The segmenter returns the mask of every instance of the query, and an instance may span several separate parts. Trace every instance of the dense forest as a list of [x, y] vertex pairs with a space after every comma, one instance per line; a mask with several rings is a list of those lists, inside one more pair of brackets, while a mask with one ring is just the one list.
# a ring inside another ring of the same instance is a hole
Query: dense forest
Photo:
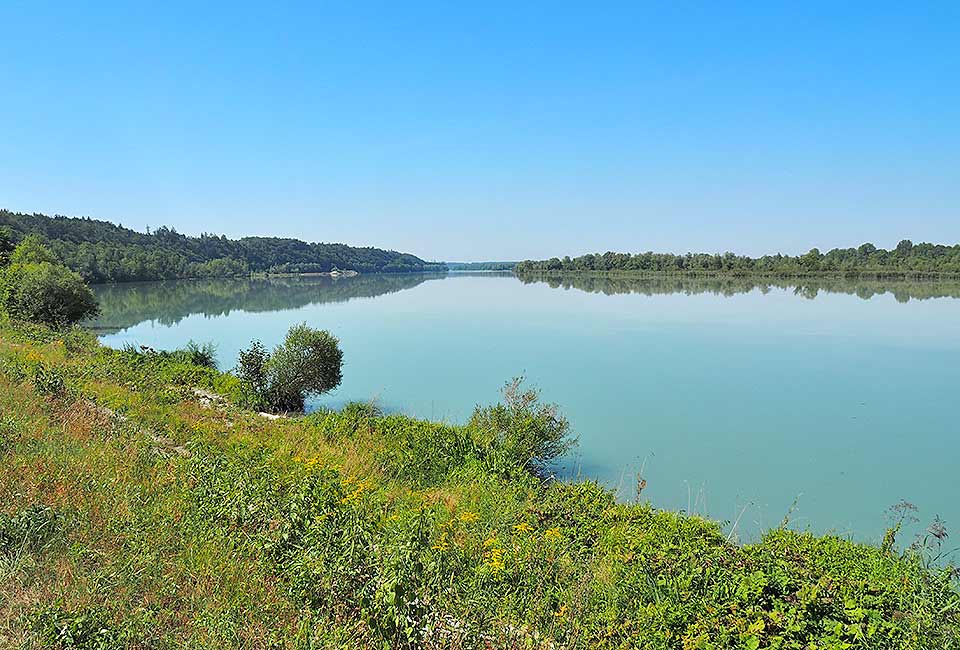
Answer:
[[328, 272], [334, 268], [354, 270], [363, 273], [384, 273], [442, 271], [446, 268], [443, 264], [429, 263], [413, 255], [368, 247], [354, 247], [342, 244], [310, 243], [295, 239], [268, 237], [246, 237], [236, 240], [212, 234], [203, 234], [196, 238], [184, 235], [169, 227], [161, 227], [149, 233], [142, 233], [105, 221], [82, 218], [17, 213], [0, 209], [0, 227], [7, 226], [16, 242], [30, 234], [40, 235], [59, 260], [90, 283], [241, 276], [253, 273], [307, 273]]
[[881, 249], [867, 242], [857, 248], [833, 249], [824, 254], [815, 248], [803, 255], [793, 256], [779, 254], [753, 258], [728, 252], [723, 254], [689, 253], [682, 255], [649, 252], [636, 254], [607, 252], [602, 254], [589, 254], [574, 258], [567, 257], [536, 261], [530, 260], [518, 263], [514, 271], [519, 274], [534, 272], [619, 272], [665, 274], [716, 274], [790, 276], [827, 275], [865, 277], [914, 277], [944, 275], [960, 275], [960, 245], [951, 246], [925, 243], [915, 244], [908, 240], [902, 240], [893, 251]]

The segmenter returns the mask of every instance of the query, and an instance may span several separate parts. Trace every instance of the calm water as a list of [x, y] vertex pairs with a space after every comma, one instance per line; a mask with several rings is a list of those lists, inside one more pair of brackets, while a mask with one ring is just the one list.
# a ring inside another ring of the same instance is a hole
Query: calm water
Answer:
[[581, 441], [563, 472], [598, 479], [632, 498], [639, 470], [648, 482], [642, 496], [658, 507], [694, 511], [723, 521], [741, 518], [737, 535], [746, 539], [780, 522], [794, 503], [792, 526], [877, 541], [887, 523], [885, 509], [903, 499], [917, 505], [922, 523], [939, 514], [951, 529], [960, 524], [956, 460], [960, 459], [960, 428], [956, 398], [960, 375], [960, 285], [947, 283], [815, 282], [801, 286], [701, 280], [636, 281], [589, 279], [570, 284], [520, 280], [508, 275], [453, 275], [445, 276], [322, 278], [134, 284], [97, 287], [104, 313], [97, 324], [107, 345], [134, 343], [173, 349], [190, 340], [216, 342], [221, 368], [232, 368], [238, 351], [256, 337], [269, 347], [279, 342], [289, 326], [300, 321], [333, 331], [341, 340], [345, 361], [343, 386], [311, 404], [337, 406], [352, 400], [377, 400], [385, 409], [456, 422], [465, 420], [475, 405], [494, 401], [503, 382], [521, 373], [567, 414]]

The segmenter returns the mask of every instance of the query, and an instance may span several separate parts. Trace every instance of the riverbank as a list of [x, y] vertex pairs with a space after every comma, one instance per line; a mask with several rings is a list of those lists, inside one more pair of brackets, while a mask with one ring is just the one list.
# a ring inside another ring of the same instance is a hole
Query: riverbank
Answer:
[[239, 388], [235, 377], [157, 353], [109, 350], [83, 330], [59, 332], [0, 321], [0, 646], [70, 637], [74, 647], [518, 647], [829, 647], [950, 648], [960, 634], [960, 596], [953, 573], [930, 566], [937, 539], [929, 536], [925, 547], [900, 551], [894, 531], [882, 547], [791, 531], [788, 525], [769, 531], [757, 544], [736, 545], [717, 523], [640, 504], [617, 503], [606, 489], [590, 482], [561, 484], [536, 477], [518, 451], [517, 423], [491, 428], [489, 419], [455, 426], [380, 413], [366, 405], [272, 421], [232, 405]]

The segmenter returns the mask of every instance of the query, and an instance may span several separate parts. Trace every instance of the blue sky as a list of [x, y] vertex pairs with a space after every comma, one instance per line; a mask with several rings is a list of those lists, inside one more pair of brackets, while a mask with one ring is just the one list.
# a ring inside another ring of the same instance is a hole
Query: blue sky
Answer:
[[0, 208], [105, 218], [136, 229], [167, 224], [183, 232], [276, 235], [394, 248], [441, 260], [514, 259], [613, 250], [793, 252], [871, 242], [888, 247], [905, 237], [918, 241], [960, 242], [960, 2], [918, 2], [408, 3], [82, 3], [9, 0], [0, 4]]

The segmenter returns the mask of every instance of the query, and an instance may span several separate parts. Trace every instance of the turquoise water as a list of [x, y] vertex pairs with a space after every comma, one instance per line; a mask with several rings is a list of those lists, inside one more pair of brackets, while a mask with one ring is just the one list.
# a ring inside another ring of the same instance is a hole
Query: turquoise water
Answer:
[[131, 342], [169, 350], [191, 340], [215, 342], [221, 368], [230, 369], [239, 350], [256, 338], [269, 347], [279, 342], [290, 325], [301, 321], [336, 333], [344, 351], [344, 382], [335, 392], [310, 403], [335, 407], [351, 400], [375, 400], [385, 409], [454, 422], [464, 421], [476, 404], [495, 401], [501, 384], [519, 374], [541, 389], [545, 399], [559, 404], [581, 439], [575, 453], [558, 471], [566, 476], [594, 477], [633, 499], [638, 471], [648, 481], [641, 497], [662, 508], [686, 510], [737, 523], [735, 535], [746, 540], [779, 523], [790, 510], [791, 526], [876, 541], [888, 524], [885, 509], [905, 499], [917, 507], [918, 530], [937, 514], [950, 526], [960, 524], [960, 509], [955, 500], [960, 441], [956, 398], [960, 369], [960, 284], [843, 283], [769, 284], [750, 281], [585, 279], [565, 283], [521, 280], [499, 273], [441, 276], [321, 278], [133, 284], [96, 287], [104, 312], [96, 324], [105, 343], [116, 347]]

